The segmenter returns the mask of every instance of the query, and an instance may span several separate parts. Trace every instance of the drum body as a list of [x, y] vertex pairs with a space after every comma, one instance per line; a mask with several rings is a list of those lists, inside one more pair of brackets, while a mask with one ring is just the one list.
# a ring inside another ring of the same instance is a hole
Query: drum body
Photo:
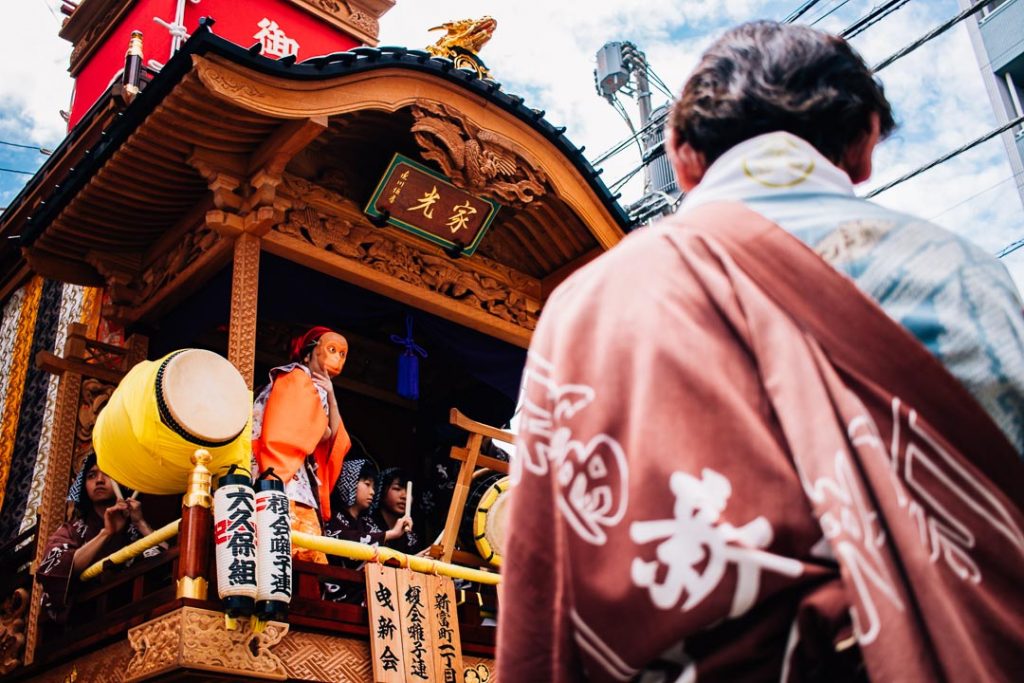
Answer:
[[192, 467], [191, 458], [197, 448], [206, 448], [213, 457], [208, 469], [217, 473], [233, 464], [248, 470], [251, 453], [251, 394], [237, 370], [223, 357], [206, 350], [188, 349], [174, 352], [157, 361], [142, 361], [124, 377], [99, 415], [93, 433], [93, 444], [100, 469], [120, 483], [145, 493], [170, 494], [184, 491]]
[[482, 469], [475, 472], [470, 488], [460, 527], [460, 540], [464, 549], [476, 551], [482, 559], [496, 567], [500, 567], [502, 562], [505, 537], [509, 481], [509, 476], [491, 470]]

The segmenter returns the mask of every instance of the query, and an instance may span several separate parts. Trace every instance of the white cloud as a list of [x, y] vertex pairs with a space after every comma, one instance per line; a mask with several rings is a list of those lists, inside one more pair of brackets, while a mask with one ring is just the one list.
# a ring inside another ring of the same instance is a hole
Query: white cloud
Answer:
[[[628, 128], [610, 106], [596, 95], [593, 83], [594, 55], [604, 42], [629, 39], [647, 54], [650, 64], [672, 89], [677, 91], [708, 43], [730, 25], [757, 17], [783, 18], [799, 4], [798, 0], [678, 0], [654, 3], [644, 0], [561, 0], [554, 2], [511, 0], [440, 0], [433, 2], [402, 0], [382, 19], [381, 44], [424, 47], [438, 37], [426, 30], [445, 21], [491, 14], [499, 23], [494, 37], [480, 54], [507, 91], [525, 96], [527, 105], [545, 110], [552, 124], [567, 126], [569, 140], [586, 147], [590, 159], [628, 135]], [[881, 73], [902, 125], [897, 134], [879, 148], [872, 187], [903, 174], [995, 126], [995, 120], [964, 25], [958, 26]], [[72, 85], [66, 73], [70, 46], [57, 36], [59, 22], [46, 8], [57, 8], [59, 0], [0, 1], [0, 24], [9, 30], [0, 52], [0, 129], [3, 139], [55, 146], [65, 131], [57, 111], [67, 109]], [[880, 203], [925, 217], [931, 217], [993, 251], [1024, 234], [1024, 212], [1013, 184], [1001, 144], [997, 139], [877, 197]], [[869, 63], [876, 63], [959, 10], [955, 0], [909, 3], [853, 41]], [[870, 10], [875, 0], [853, 0], [821, 22], [818, 27], [837, 31]], [[640, 155], [634, 147], [606, 163], [604, 178], [608, 185], [638, 164]], [[639, 198], [639, 181], [626, 185], [623, 203]], [[1024, 257], [1006, 260], [1024, 284]], [[811, 22], [822, 11], [815, 8], [804, 19]], [[636, 108], [627, 100], [635, 122]]]
[[[965, 26], [959, 25], [882, 71], [880, 75], [901, 124], [895, 135], [880, 146], [875, 160], [876, 176], [863, 189], [877, 187], [917, 168], [991, 130], [997, 124]], [[1012, 174], [1001, 139], [991, 140], [876, 197], [878, 203], [932, 220], [972, 240], [991, 253], [1024, 236], [1024, 209], [1012, 180]], [[955, 3], [911, 3], [854, 41], [869, 63], [877, 63], [957, 11]], [[1019, 287], [1024, 287], [1024, 259], [1006, 262]]]
[[0, 26], [4, 26], [4, 38], [0, 52], [0, 134], [7, 140], [52, 147], [65, 135], [66, 126], [58, 111], [69, 109], [72, 83], [67, 71], [71, 45], [57, 36], [62, 16], [55, 10], [60, 4], [59, 0], [8, 0], [0, 4]]

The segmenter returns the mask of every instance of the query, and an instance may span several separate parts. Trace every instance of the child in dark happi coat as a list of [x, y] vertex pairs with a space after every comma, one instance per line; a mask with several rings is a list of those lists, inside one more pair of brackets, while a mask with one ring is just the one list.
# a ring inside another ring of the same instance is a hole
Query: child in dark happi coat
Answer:
[[391, 540], [386, 540], [384, 545], [395, 550], [408, 554], [416, 554], [421, 548], [420, 540], [412, 528], [411, 512], [407, 507], [407, 485], [409, 481], [408, 475], [401, 468], [393, 467], [382, 471], [378, 478], [374, 498], [370, 510], [371, 522], [378, 531], [393, 529], [404, 519], [409, 520], [404, 533]]
[[[60, 526], [49, 539], [36, 574], [44, 590], [42, 604], [47, 617], [58, 622], [66, 622], [73, 582], [85, 569], [98, 560], [140, 539], [153, 531], [143, 517], [140, 501], [133, 499], [118, 499], [115, 493], [115, 485], [109, 477], [98, 468], [95, 453], [90, 453], [72, 485], [67, 500], [75, 505], [72, 519]], [[162, 552], [165, 546], [161, 545], [143, 552], [143, 557], [152, 557]]]
[[[325, 527], [324, 536], [378, 546], [399, 537], [411, 523], [404, 519], [386, 531], [380, 529], [371, 521], [370, 508], [374, 498], [377, 469], [368, 459], [346, 459], [343, 465], [338, 481], [332, 493], [332, 515]], [[324, 598], [339, 602], [361, 602], [362, 592], [330, 582], [324, 582]], [[362, 562], [331, 556], [329, 560], [330, 564], [356, 569], [362, 566]]]
[[335, 538], [373, 545], [378, 545], [398, 539], [406, 530], [411, 528], [411, 520], [399, 519], [386, 530], [380, 528], [371, 520], [370, 509], [375, 497], [377, 469], [372, 463], [364, 459], [351, 459], [344, 463], [340, 477], [332, 495], [333, 499], [333, 513], [325, 528], [325, 535]]

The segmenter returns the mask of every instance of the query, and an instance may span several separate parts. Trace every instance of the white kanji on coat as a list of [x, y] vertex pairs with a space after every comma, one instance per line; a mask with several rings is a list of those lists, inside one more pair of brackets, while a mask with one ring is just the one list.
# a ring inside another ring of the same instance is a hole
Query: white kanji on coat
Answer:
[[262, 29], [252, 36], [261, 43], [263, 54], [275, 56], [279, 58], [298, 54], [299, 46], [297, 41], [287, 36], [277, 22], [265, 17], [257, 25]]
[[562, 516], [579, 538], [592, 545], [604, 545], [608, 539], [608, 530], [618, 525], [624, 518], [628, 503], [629, 470], [625, 452], [620, 443], [610, 435], [585, 426], [582, 432], [573, 418], [582, 413], [596, 401], [597, 392], [586, 384], [558, 382], [554, 377], [554, 368], [550, 362], [531, 351], [524, 375], [520, 402], [516, 456], [512, 460], [509, 475], [514, 486], [526, 472], [541, 477], [554, 472], [558, 488], [557, 504]]
[[727, 478], [713, 470], [704, 468], [700, 480], [684, 472], [673, 472], [669, 484], [675, 498], [673, 519], [634, 522], [630, 528], [631, 540], [641, 544], [662, 540], [655, 552], [656, 559], [650, 562], [636, 557], [630, 570], [633, 584], [647, 589], [654, 605], [662, 609], [673, 609], [683, 600], [681, 607], [685, 612], [698, 606], [721, 582], [730, 563], [736, 566], [737, 580], [729, 617], [736, 617], [746, 612], [755, 602], [760, 584], [760, 572], [765, 569], [793, 577], [801, 575], [803, 568], [801, 562], [762, 550], [772, 542], [773, 530], [768, 520], [762, 515], [739, 527], [719, 521], [731, 494], [731, 484]]

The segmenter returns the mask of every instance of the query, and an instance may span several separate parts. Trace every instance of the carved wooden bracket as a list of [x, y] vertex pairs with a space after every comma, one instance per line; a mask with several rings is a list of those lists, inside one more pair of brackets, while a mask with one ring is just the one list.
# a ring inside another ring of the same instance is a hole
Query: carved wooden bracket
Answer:
[[380, 17], [394, 6], [396, 0], [291, 0], [291, 2], [333, 24], [368, 45], [376, 46], [378, 42]]
[[108, 291], [112, 301], [116, 305], [131, 305], [136, 302], [137, 294], [132, 284], [141, 267], [141, 254], [137, 253], [111, 252], [107, 251], [101, 252], [91, 251], [86, 254], [86, 261], [96, 269], [106, 281]]
[[226, 630], [224, 613], [192, 607], [183, 607], [175, 611], [130, 629], [128, 639], [134, 654], [125, 671], [125, 681], [141, 681], [160, 673], [189, 668], [261, 679], [283, 680], [288, 677], [283, 661], [270, 650], [283, 639], [289, 628], [287, 623], [270, 621], [262, 633], [254, 633], [247, 621], [235, 631]]
[[481, 128], [454, 108], [438, 102], [425, 102], [413, 106], [411, 110], [414, 120], [411, 130], [425, 158], [436, 162], [455, 185], [474, 193], [491, 197], [508, 206], [522, 207], [549, 192], [549, 178], [523, 146], [499, 133]]
[[288, 201], [277, 196], [285, 167], [294, 157], [328, 128], [328, 118], [323, 115], [285, 122], [272, 134], [248, 158], [196, 149], [188, 161], [207, 182], [212, 195], [212, 202], [216, 209], [207, 213], [207, 223], [223, 235], [236, 235], [246, 231], [258, 236], [266, 233], [274, 221], [279, 222], [290, 205]]
[[212, 194], [213, 204], [219, 209], [227, 211], [231, 210], [236, 211], [241, 209], [245, 200], [243, 194], [244, 160], [235, 155], [216, 155], [197, 150], [187, 161], [205, 179]]

